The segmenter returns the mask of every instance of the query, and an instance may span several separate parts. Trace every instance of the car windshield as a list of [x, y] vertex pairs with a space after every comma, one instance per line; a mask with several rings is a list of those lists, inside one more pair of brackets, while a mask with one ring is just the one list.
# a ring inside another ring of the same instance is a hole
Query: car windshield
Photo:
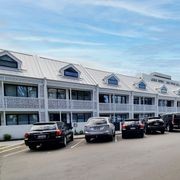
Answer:
[[100, 125], [107, 124], [107, 120], [104, 118], [90, 118], [87, 123], [89, 125]]
[[31, 131], [37, 131], [50, 130], [56, 130], [56, 124], [44, 124], [40, 125], [42, 124], [36, 124], [38, 125], [33, 125], [31, 129]]

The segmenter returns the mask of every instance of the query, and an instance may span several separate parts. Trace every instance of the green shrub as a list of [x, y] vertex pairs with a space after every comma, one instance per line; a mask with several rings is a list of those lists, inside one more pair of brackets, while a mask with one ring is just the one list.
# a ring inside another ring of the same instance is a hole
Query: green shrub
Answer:
[[81, 135], [85, 133], [81, 130], [82, 131], [79, 131], [80, 136]]
[[4, 140], [7, 141], [11, 140], [11, 135], [9, 134], [4, 134]]

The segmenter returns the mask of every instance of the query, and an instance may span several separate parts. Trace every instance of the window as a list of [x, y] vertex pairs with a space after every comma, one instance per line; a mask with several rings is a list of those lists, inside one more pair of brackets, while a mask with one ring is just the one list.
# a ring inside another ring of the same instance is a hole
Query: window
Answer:
[[6, 124], [9, 125], [20, 125], [33, 124], [39, 121], [39, 117], [38, 114], [7, 114], [6, 117]]
[[91, 92], [89, 91], [82, 91], [72, 90], [72, 99], [75, 100], [91, 100]]
[[109, 103], [109, 95], [104, 94], [100, 94], [99, 97], [99, 102], [102, 103]]
[[4, 90], [5, 96], [23, 97], [36, 97], [34, 98], [38, 97], [38, 92], [37, 87], [32, 86], [18, 85], [5, 84], [4, 86]]
[[134, 97], [134, 104], [139, 104], [139, 97]]
[[65, 89], [61, 89], [49, 88], [48, 91], [48, 95], [49, 99], [66, 99], [66, 90]]
[[64, 70], [64, 76], [68, 76], [78, 78], [78, 72], [74, 69], [71, 67], [70, 67]]
[[108, 84], [113, 85], [118, 85], [118, 81], [113, 75], [112, 77], [108, 79]]
[[8, 55], [4, 55], [0, 57], [0, 66], [2, 66], [12, 68], [18, 68], [18, 63], [10, 57]]
[[161, 93], [163, 93], [163, 94], [167, 93], [167, 89], [164, 85], [161, 89]]
[[92, 116], [91, 113], [74, 113], [73, 116], [73, 122], [87, 122], [88, 119]]
[[49, 116], [49, 120], [52, 121], [60, 121], [60, 114], [58, 113], [50, 113]]
[[144, 82], [140, 82], [138, 85], [139, 89], [146, 89], [146, 86]]
[[111, 102], [119, 103], [122, 104], [126, 104], [127, 102], [127, 96], [119, 95], [115, 95], [114, 98], [114, 102], [113, 99], [113, 95], [112, 97], [112, 101]]

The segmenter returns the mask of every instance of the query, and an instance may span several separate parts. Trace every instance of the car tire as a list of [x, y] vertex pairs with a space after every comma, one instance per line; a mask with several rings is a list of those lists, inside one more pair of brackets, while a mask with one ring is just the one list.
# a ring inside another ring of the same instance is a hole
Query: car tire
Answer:
[[125, 139], [127, 137], [123, 132], [122, 135], [122, 139]]
[[114, 136], [113, 135], [113, 134], [109, 137], [110, 141], [113, 141]]
[[143, 138], [144, 137], [144, 133], [141, 133], [140, 136], [140, 138]]
[[145, 134], [150, 134], [150, 130], [147, 128], [145, 128]]
[[115, 133], [116, 134], [114, 130], [113, 137], [115, 137]]
[[90, 137], [85, 137], [87, 143], [89, 143], [91, 139]]
[[70, 141], [73, 141], [74, 139], [74, 135], [72, 134], [70, 138]]
[[64, 136], [62, 145], [64, 146], [62, 147], [66, 147], [67, 143], [67, 139], [66, 136]]
[[173, 130], [172, 126], [171, 126], [168, 124], [166, 128], [168, 132], [172, 132]]
[[161, 134], [164, 134], [164, 130], [161, 130]]
[[36, 145], [29, 145], [29, 149], [32, 150], [36, 150]]

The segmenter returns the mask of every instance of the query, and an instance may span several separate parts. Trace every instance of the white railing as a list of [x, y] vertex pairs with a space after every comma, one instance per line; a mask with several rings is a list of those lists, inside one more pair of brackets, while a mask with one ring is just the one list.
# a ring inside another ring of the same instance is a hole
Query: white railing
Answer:
[[161, 106], [163, 107], [159, 106], [158, 108], [160, 113], [167, 113], [176, 112], [176, 108], [175, 107], [171, 107]]
[[177, 112], [180, 113], [180, 107], [177, 107]]
[[151, 111], [151, 112], [156, 110], [156, 106], [154, 105], [134, 105], [134, 111], [141, 112], [147, 112]]
[[27, 108], [32, 109], [36, 109], [43, 108], [44, 104], [44, 101], [41, 99], [37, 98], [17, 97], [13, 97], [8, 96], [4, 97], [4, 107], [5, 109], [9, 108], [20, 109], [18, 108], [25, 109]]
[[101, 111], [105, 111], [103, 112], [108, 111], [129, 111], [132, 109], [129, 107], [132, 107], [128, 104], [121, 104], [107, 103], [99, 103], [99, 110]]
[[72, 100], [60, 99], [48, 99], [48, 108], [51, 109], [70, 109], [74, 110], [72, 109], [77, 110], [75, 109], [80, 110], [80, 109], [85, 110], [94, 110], [92, 109], [96, 108], [96, 104], [95, 102], [93, 107], [93, 101], [76, 100]]

